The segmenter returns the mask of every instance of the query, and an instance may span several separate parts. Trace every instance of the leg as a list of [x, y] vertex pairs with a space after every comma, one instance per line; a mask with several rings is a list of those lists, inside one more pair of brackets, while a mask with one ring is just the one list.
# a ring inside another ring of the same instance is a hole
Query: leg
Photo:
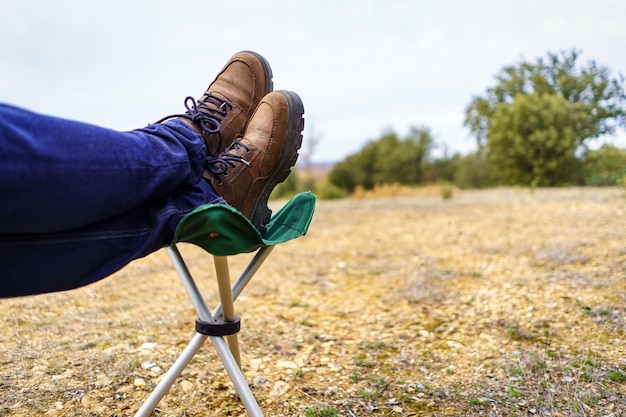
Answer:
[[268, 62], [256, 53], [246, 51], [233, 55], [198, 101], [190, 97], [184, 101], [188, 111], [184, 114], [169, 116], [145, 128], [123, 133], [82, 123], [36, 114], [0, 103], [0, 202], [0, 235], [8, 233], [43, 233], [61, 231], [84, 226], [116, 216], [144, 204], [157, 201], [186, 184], [195, 184], [201, 176], [208, 153], [219, 152], [241, 134], [260, 101], [272, 88], [272, 72]]
[[189, 184], [177, 190], [162, 200], [141, 206], [121, 215], [83, 227], [67, 231], [43, 234], [0, 235], [0, 297], [9, 297], [67, 290], [86, 285], [106, 277], [134, 260], [147, 255], [170, 243], [177, 225], [184, 215], [198, 206], [207, 203], [223, 203], [224, 200], [215, 195], [213, 191], [203, 179], [196, 184]]
[[103, 278], [135, 259], [147, 255], [170, 242], [177, 224], [185, 214], [200, 205], [211, 202], [225, 203], [202, 177], [209, 152], [229, 145], [244, 129], [261, 99], [272, 89], [272, 72], [266, 60], [253, 52], [242, 52], [233, 56], [198, 101], [188, 98], [185, 102], [188, 110], [185, 114], [172, 116], [145, 128], [123, 133], [86, 124], [37, 114], [6, 105], [0, 105], [0, 195], [0, 283], [0, 297], [34, 294], [75, 288]]
[[88, 284], [109, 275], [133, 260], [157, 250], [170, 242], [177, 224], [184, 215], [200, 205], [213, 202], [224, 203], [202, 177], [206, 148], [200, 135], [176, 120], [162, 125], [153, 125], [131, 132], [121, 133], [85, 124], [35, 114], [10, 107], [0, 106], [0, 117], [3, 121], [0, 154], [6, 163], [0, 164], [0, 200], [12, 203], [0, 205], [0, 296], [4, 297], [66, 290]]
[[203, 141], [191, 130], [179, 122], [174, 121], [161, 125], [152, 125], [130, 132], [119, 132], [83, 123], [36, 114], [9, 106], [0, 106], [0, 158], [0, 198], [4, 203], [0, 207], [0, 234], [29, 233], [46, 233], [77, 228], [107, 219], [143, 204], [160, 200], [183, 184], [195, 183], [201, 178], [206, 151]]
[[[272, 189], [287, 176], [296, 159], [301, 140], [303, 106], [297, 94], [283, 91], [271, 93], [271, 71], [265, 60], [257, 54], [244, 52], [233, 56], [200, 100], [186, 99], [186, 114], [166, 117], [156, 124], [129, 132], [119, 132], [73, 121], [40, 115], [6, 105], [0, 105], [0, 200], [0, 297], [34, 294], [71, 289], [102, 279], [133, 260], [146, 255], [169, 243], [177, 224], [184, 215], [198, 206], [210, 202], [229, 203], [246, 214], [258, 228], [263, 231], [271, 213], [266, 204]], [[217, 155], [213, 150], [216, 143], [227, 148]], [[211, 184], [221, 187], [217, 195]]]

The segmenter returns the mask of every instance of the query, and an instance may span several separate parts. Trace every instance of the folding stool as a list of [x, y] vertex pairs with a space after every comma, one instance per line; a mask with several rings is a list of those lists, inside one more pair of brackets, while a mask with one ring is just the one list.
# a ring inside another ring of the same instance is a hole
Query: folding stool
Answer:
[[[307, 192], [296, 195], [271, 218], [264, 236], [255, 228], [249, 220], [238, 211], [230, 206], [211, 204], [199, 207], [183, 218], [177, 227], [173, 241], [166, 249], [175, 268], [197, 312], [196, 325], [196, 334], [135, 415], [135, 417], [148, 417], [206, 340], [210, 338], [249, 416], [259, 416], [263, 415], [241, 371], [237, 335], [240, 328], [240, 319], [234, 312], [233, 302], [240, 294], [276, 245], [306, 234], [312, 218], [315, 206], [315, 196]], [[179, 241], [195, 244], [213, 255], [220, 300], [220, 304], [211, 312], [208, 308], [176, 245]], [[255, 255], [231, 288], [227, 256], [255, 252]]]

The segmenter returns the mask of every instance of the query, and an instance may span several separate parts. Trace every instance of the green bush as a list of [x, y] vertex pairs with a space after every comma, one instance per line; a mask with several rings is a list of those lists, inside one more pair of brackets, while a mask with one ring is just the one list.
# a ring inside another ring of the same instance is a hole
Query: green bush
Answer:
[[302, 183], [299, 177], [297, 168], [292, 168], [292, 171], [286, 179], [285, 181], [277, 185], [274, 189], [271, 195], [271, 199], [287, 199], [292, 197], [300, 192], [304, 191]]
[[345, 190], [327, 181], [322, 181], [316, 185], [313, 189], [315, 194], [317, 198], [326, 200], [339, 199], [346, 197], [349, 193]]
[[584, 181], [586, 185], [597, 186], [607, 186], [618, 185], [626, 175], [626, 150], [615, 147], [611, 145], [606, 144], [596, 151], [589, 151], [583, 159], [583, 171]]
[[392, 130], [386, 131], [379, 139], [368, 142], [361, 151], [349, 156], [344, 160], [335, 164], [328, 177], [329, 182], [342, 189], [352, 193], [358, 186], [368, 190], [379, 184], [392, 184], [413, 185], [423, 182], [427, 158], [432, 147], [433, 141], [429, 130], [424, 127], [417, 128], [413, 127], [405, 138], [401, 138]]
[[481, 152], [474, 152], [457, 159], [455, 164], [454, 179], [454, 184], [462, 189], [486, 188], [498, 184], [491, 165], [487, 159], [483, 156]]
[[297, 169], [293, 168], [291, 173], [284, 182], [277, 185], [271, 195], [271, 199], [289, 199], [299, 193], [309, 191], [313, 192], [318, 199], [339, 199], [347, 196], [348, 192], [324, 179], [308, 180], [303, 180]]
[[447, 182], [445, 182], [440, 185], [440, 193], [443, 200], [448, 200], [453, 198], [454, 194], [454, 189], [451, 183]]

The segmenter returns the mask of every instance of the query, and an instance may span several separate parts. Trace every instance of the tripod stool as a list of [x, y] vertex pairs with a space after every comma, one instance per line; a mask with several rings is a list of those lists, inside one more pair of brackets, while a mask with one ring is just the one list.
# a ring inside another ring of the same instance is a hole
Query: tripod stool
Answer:
[[[315, 209], [315, 195], [307, 192], [296, 195], [271, 218], [264, 236], [237, 210], [227, 205], [211, 204], [199, 207], [183, 218], [177, 227], [173, 241], [165, 248], [197, 312], [195, 327], [196, 333], [192, 339], [137, 412], [134, 417], [148, 417], [207, 339], [210, 338], [248, 414], [255, 417], [263, 415], [241, 371], [239, 347], [237, 333], [240, 329], [240, 318], [235, 314], [233, 302], [241, 293], [276, 245], [304, 235], [308, 230]], [[179, 241], [197, 245], [213, 256], [220, 302], [213, 312], [209, 310], [176, 245]], [[231, 287], [227, 256], [257, 251], [255, 255]]]

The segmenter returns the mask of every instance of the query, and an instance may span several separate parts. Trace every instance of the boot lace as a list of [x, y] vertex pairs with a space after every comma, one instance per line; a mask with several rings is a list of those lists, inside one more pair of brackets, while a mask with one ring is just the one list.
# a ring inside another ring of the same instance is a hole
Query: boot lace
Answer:
[[218, 145], [217, 149], [222, 149], [221, 123], [226, 116], [228, 111], [232, 110], [233, 106], [227, 101], [209, 93], [205, 92], [200, 100], [196, 101], [193, 97], [189, 96], [183, 101], [187, 112], [181, 114], [177, 114], [166, 116], [155, 123], [160, 123], [172, 118], [183, 118], [189, 120], [195, 125], [200, 127], [202, 131], [210, 134], [217, 134], [218, 138]]
[[248, 167], [252, 167], [252, 163], [244, 159], [244, 156], [235, 153], [242, 149], [247, 153], [251, 152], [250, 148], [238, 139], [235, 139], [231, 145], [220, 154], [216, 156], [207, 156], [205, 164], [206, 168], [215, 179], [218, 185], [222, 185], [222, 176], [228, 176], [228, 168], [236, 168], [236, 163], [242, 163]]

